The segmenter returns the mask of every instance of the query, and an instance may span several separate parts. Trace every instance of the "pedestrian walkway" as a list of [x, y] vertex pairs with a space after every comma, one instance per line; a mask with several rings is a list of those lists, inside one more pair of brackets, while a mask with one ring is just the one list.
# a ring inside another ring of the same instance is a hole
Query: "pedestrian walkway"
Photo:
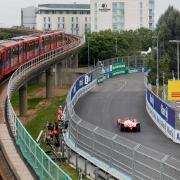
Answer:
[[16, 148], [14, 141], [10, 135], [8, 129], [5, 119], [5, 111], [4, 113], [5, 106], [5, 102], [7, 95], [7, 83], [2, 86], [1, 85], [0, 94], [0, 135], [0, 148], [4, 155], [6, 160], [17, 179], [26, 180], [31, 180], [35, 179], [28, 168], [26, 164], [19, 154], [18, 150]]

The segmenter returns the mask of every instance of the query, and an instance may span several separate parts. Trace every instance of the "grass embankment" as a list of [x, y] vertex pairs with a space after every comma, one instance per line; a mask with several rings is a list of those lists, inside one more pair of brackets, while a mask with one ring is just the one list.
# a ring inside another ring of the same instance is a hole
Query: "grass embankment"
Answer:
[[[57, 96], [48, 100], [42, 97], [36, 97], [36, 92], [38, 92], [45, 87], [44, 86], [43, 84], [39, 84], [41, 85], [34, 85], [28, 86], [28, 110], [36, 109], [36, 116], [29, 122], [25, 125], [26, 128], [33, 138], [35, 139], [39, 136], [38, 135], [41, 130], [45, 130], [46, 132], [46, 128], [45, 126], [47, 121], [50, 122], [54, 122], [57, 108], [60, 104], [64, 106], [66, 98], [66, 94], [65, 96]], [[58, 162], [57, 164], [59, 165], [61, 169], [65, 171], [73, 180], [77, 180], [78, 178], [78, 172], [68, 164], [65, 162]], [[15, 110], [18, 111], [19, 107], [19, 95], [17, 91], [12, 98], [12, 103]], [[50, 148], [47, 144], [43, 143], [41, 143], [41, 148], [46, 152], [50, 150]], [[44, 103], [46, 103], [46, 107], [43, 106]], [[88, 178], [83, 178], [84, 180], [88, 180]]]

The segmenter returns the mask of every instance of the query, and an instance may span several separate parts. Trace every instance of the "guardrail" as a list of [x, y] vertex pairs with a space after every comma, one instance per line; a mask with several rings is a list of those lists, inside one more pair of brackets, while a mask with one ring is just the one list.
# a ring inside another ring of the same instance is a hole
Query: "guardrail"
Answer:
[[[52, 59], [62, 55], [64, 53], [71, 50], [79, 45], [80, 45], [81, 41], [78, 37], [74, 41], [69, 44], [66, 45], [63, 49], [61, 48], [51, 51], [31, 60], [24, 64], [18, 69], [14, 72], [9, 81], [7, 94], [6, 111], [8, 122], [13, 135], [15, 139], [16, 143], [19, 147], [25, 159], [26, 159], [40, 179], [51, 179], [62, 180], [62, 179], [66, 180], [71, 179], [68, 175], [53, 162], [39, 146], [33, 139], [29, 133], [26, 130], [20, 120], [17, 116], [12, 106], [11, 101], [12, 96], [15, 91], [23, 82], [21, 82], [24, 76], [33, 69], [34, 69], [41, 66], [46, 63], [51, 61]], [[67, 37], [70, 35], [66, 35]], [[26, 76], [25, 79], [27, 78]]]
[[[67, 105], [65, 109], [65, 119], [69, 121], [69, 129], [65, 136], [65, 140], [68, 146], [83, 157], [114, 177], [118, 179], [122, 179], [145, 180], [143, 179], [152, 180], [175, 180], [179, 179], [180, 175], [180, 162], [172, 157], [139, 144], [117, 135], [109, 132], [101, 128], [87, 122], [83, 120], [76, 114], [74, 110], [74, 106], [80, 97], [97, 85], [97, 79], [101, 74], [103, 70], [97, 69], [77, 79], [71, 88], [68, 95], [67, 100]], [[112, 60], [111, 62], [106, 62], [106, 64], [111, 64]], [[113, 62], [117, 63], [116, 58]], [[145, 68], [141, 68], [141, 70]]]
[[176, 127], [176, 121], [180, 119], [180, 113], [175, 109], [171, 107], [163, 100], [159, 97], [154, 94], [151, 89], [151, 85], [147, 83], [147, 77], [145, 77], [146, 93], [146, 109], [151, 118], [163, 133], [174, 142], [180, 144], [180, 130], [177, 130]]

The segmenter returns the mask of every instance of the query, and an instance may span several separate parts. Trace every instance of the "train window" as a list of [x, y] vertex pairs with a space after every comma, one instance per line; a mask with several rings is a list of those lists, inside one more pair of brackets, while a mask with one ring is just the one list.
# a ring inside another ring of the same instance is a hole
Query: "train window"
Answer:
[[10, 64], [11, 56], [11, 49], [8, 49], [7, 51], [7, 55], [5, 65], [6, 68], [8, 68]]
[[45, 39], [43, 37], [42, 42], [42, 46], [44, 49], [45, 45]]
[[37, 50], [39, 46], [39, 42], [37, 40], [35, 43], [35, 47]]
[[29, 50], [29, 48], [27, 44], [25, 44], [25, 52], [28, 52]]
[[18, 46], [17, 46], [13, 48], [13, 55], [18, 56], [16, 55], [20, 55], [19, 54], [18, 48], [19, 50]]

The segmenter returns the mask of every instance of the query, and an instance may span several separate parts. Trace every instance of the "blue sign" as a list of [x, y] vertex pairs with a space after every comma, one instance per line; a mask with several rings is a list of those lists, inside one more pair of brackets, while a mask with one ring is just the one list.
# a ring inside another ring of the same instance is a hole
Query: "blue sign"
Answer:
[[90, 83], [92, 82], [92, 73], [90, 73], [90, 74], [82, 76], [78, 79], [74, 85], [74, 86], [71, 92], [71, 100], [72, 100], [76, 93], [82, 88], [86, 86]]
[[153, 108], [164, 120], [165, 121], [172, 127], [175, 128], [175, 111], [161, 100], [157, 97], [149, 90], [147, 88], [147, 99], [150, 104]]

